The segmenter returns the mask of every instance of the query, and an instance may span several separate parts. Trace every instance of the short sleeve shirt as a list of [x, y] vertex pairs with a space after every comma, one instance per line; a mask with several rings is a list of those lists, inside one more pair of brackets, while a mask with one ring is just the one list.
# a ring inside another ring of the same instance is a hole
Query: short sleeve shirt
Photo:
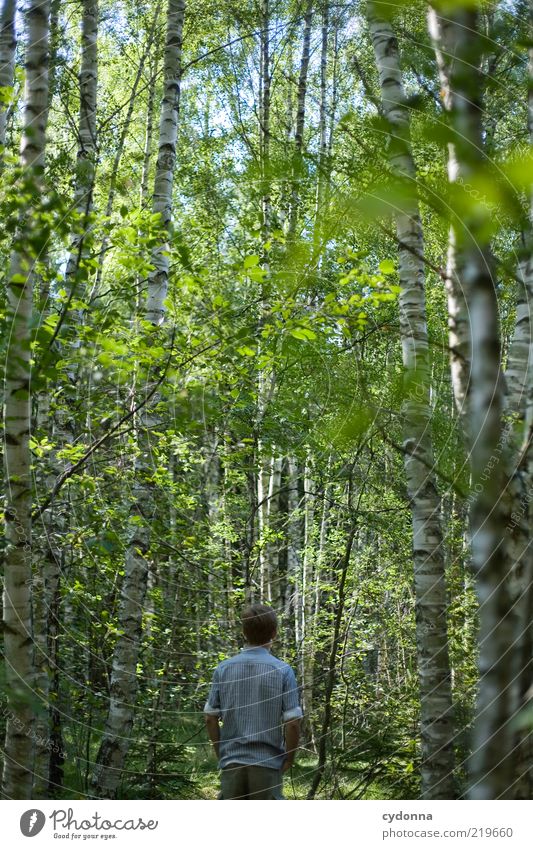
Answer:
[[219, 765], [222, 769], [232, 763], [252, 765], [281, 769], [286, 755], [283, 734], [282, 723], [302, 717], [296, 678], [291, 667], [271, 654], [267, 648], [251, 646], [244, 649], [237, 655], [221, 663], [215, 670], [209, 696], [204, 708], [204, 713], [221, 717], [222, 722]]

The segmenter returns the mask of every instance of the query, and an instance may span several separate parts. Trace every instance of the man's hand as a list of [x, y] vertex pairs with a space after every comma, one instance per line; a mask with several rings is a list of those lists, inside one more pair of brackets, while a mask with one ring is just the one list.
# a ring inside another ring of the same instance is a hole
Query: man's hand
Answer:
[[300, 719], [295, 719], [287, 722], [284, 727], [287, 755], [282, 768], [282, 773], [287, 772], [293, 766], [300, 737]]
[[207, 731], [209, 738], [212, 743], [217, 758], [219, 758], [219, 749], [220, 733], [219, 716], [217, 715], [206, 714], [205, 719]]

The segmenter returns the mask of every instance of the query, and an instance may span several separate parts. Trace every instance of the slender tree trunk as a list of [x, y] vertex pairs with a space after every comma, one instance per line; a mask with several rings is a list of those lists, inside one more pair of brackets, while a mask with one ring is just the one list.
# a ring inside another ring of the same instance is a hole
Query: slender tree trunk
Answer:
[[31, 199], [17, 239], [19, 247], [12, 253], [7, 288], [7, 318], [10, 331], [6, 354], [4, 422], [5, 446], [4, 460], [6, 491], [5, 510], [5, 535], [7, 544], [4, 560], [3, 627], [8, 710], [2, 782], [2, 792], [5, 798], [26, 799], [31, 797], [32, 785], [34, 712], [32, 691], [34, 676], [31, 612], [32, 565], [31, 560], [31, 514], [32, 510], [30, 436], [31, 418], [30, 369], [31, 318], [33, 293], [33, 264], [36, 259], [31, 239], [40, 225], [38, 214], [45, 154], [48, 95], [48, 49], [50, 0], [31, 0], [26, 8], [28, 38], [26, 52], [26, 74], [21, 159], [26, 189]]
[[287, 624], [287, 631], [292, 631], [297, 651], [302, 651], [301, 638], [301, 615], [299, 578], [301, 553], [301, 525], [299, 513], [300, 505], [299, 488], [298, 483], [299, 477], [298, 464], [296, 458], [290, 454], [287, 461], [288, 470], [287, 482], [287, 586], [284, 611]]
[[[145, 48], [141, 56], [130, 95], [128, 109], [111, 169], [111, 173], [105, 215], [106, 220], [109, 220], [112, 214], [120, 165], [133, 116], [139, 86], [141, 82], [146, 61], [152, 48], [155, 32], [159, 17], [161, 2], [159, 2], [154, 13], [154, 17]], [[100, 250], [97, 273], [93, 289], [94, 293], [99, 291], [104, 269], [105, 259], [109, 238], [107, 234], [103, 238]], [[148, 116], [152, 113], [155, 84], [155, 70], [150, 77], [148, 105]]]
[[445, 45], [442, 39], [444, 20], [434, 13], [437, 20], [432, 32], [441, 53], [449, 55], [450, 121], [455, 153], [456, 183], [464, 189], [465, 207], [455, 226], [456, 245], [461, 258], [457, 271], [468, 309], [471, 331], [470, 426], [467, 438], [472, 478], [471, 537], [473, 566], [479, 603], [479, 686], [470, 765], [470, 797], [476, 799], [506, 798], [510, 789], [512, 736], [510, 726], [513, 705], [514, 641], [515, 627], [510, 580], [510, 567], [505, 544], [506, 509], [502, 497], [505, 486], [505, 474], [501, 457], [506, 442], [502, 424], [504, 398], [501, 364], [501, 347], [495, 274], [486, 225], [479, 213], [479, 206], [466, 202], [466, 191], [484, 167], [480, 65], [484, 49], [479, 30], [479, 14], [477, 9], [457, 8], [445, 11], [447, 35]]
[[[272, 454], [266, 450], [263, 438], [263, 425], [275, 387], [275, 374], [271, 368], [263, 366], [258, 369], [257, 378], [257, 404], [255, 428], [256, 440], [256, 482], [259, 577], [259, 591], [261, 602], [271, 602], [270, 565], [268, 561], [269, 552], [264, 540], [268, 525], [268, 500]], [[271, 102], [270, 5], [269, 0], [262, 0], [261, 7], [260, 62], [259, 85], [259, 141], [261, 184], [261, 233], [264, 244], [269, 239], [272, 214], [270, 188], [270, 116]], [[261, 292], [257, 325], [259, 344], [258, 354], [261, 354], [261, 333], [269, 307], [268, 286], [269, 266], [267, 256], [262, 257], [262, 266], [266, 273], [264, 279], [260, 282]]]
[[[78, 220], [76, 224], [77, 230], [73, 237], [65, 274], [65, 287], [69, 293], [75, 292], [77, 298], [83, 303], [86, 297], [85, 287], [80, 279], [79, 271], [80, 261], [86, 247], [86, 232], [92, 207], [92, 198], [95, 177], [97, 153], [96, 122], [98, 66], [98, 0], [82, 0], [81, 61], [79, 80], [80, 104], [78, 131], [78, 144], [74, 204]], [[84, 311], [83, 307], [76, 310], [77, 322], [82, 323]]]
[[7, 99], [13, 87], [16, 43], [15, 18], [16, 8], [16, 0], [4, 0], [0, 20], [0, 173], [3, 167], [3, 151], [6, 141], [6, 135], [8, 108]]
[[[155, 511], [153, 487], [150, 481], [150, 430], [157, 423], [146, 407], [136, 419], [137, 454], [135, 466], [132, 502], [130, 508], [130, 525], [118, 621], [120, 632], [115, 645], [112, 663], [109, 711], [91, 783], [92, 793], [104, 798], [115, 798], [128, 750], [133, 726], [137, 688], [137, 662], [142, 632], [142, 616], [147, 587], [151, 524]], [[153, 209], [160, 215], [163, 228], [168, 234], [171, 224], [172, 193], [177, 137], [181, 66], [182, 35], [185, 6], [184, 0], [169, 0], [167, 14], [167, 31], [164, 61], [164, 94], [162, 103], [159, 137], [159, 151], [155, 175]], [[153, 255], [154, 269], [149, 278], [145, 320], [156, 327], [164, 319], [164, 304], [168, 283], [168, 258], [165, 254], [166, 243], [156, 248]], [[156, 406], [157, 400], [154, 396], [151, 405]]]
[[320, 71], [320, 95], [319, 118], [319, 147], [318, 174], [316, 190], [315, 217], [313, 236], [314, 253], [318, 261], [321, 248], [322, 234], [322, 222], [325, 210], [323, 211], [326, 177], [327, 143], [327, 79], [329, 24], [329, 0], [325, 0], [322, 13]]
[[[207, 607], [208, 611], [214, 610], [221, 593], [220, 546], [220, 535], [217, 526], [220, 520], [221, 476], [221, 467], [219, 453], [219, 441], [216, 429], [212, 427], [206, 435], [204, 456], [205, 456], [203, 473], [204, 481], [203, 488], [205, 495], [205, 504], [207, 515], [209, 531], [209, 537], [211, 541], [207, 577]], [[210, 651], [215, 651], [217, 641], [215, 635], [209, 630], [207, 639]]]
[[296, 121], [292, 170], [292, 190], [291, 207], [289, 219], [289, 234], [293, 236], [296, 230], [300, 204], [301, 186], [304, 172], [302, 155], [305, 120], [305, 106], [307, 90], [307, 83], [310, 55], [310, 45], [312, 18], [313, 13], [312, 0], [308, 1], [305, 15], [302, 48], [298, 86]]
[[338, 653], [342, 640], [341, 630], [346, 600], [346, 584], [351, 555], [356, 532], [356, 525], [352, 524], [347, 536], [345, 551], [340, 564], [341, 568], [338, 577], [338, 595], [333, 618], [333, 632], [330, 647], [327, 671], [325, 678], [324, 711], [318, 746], [318, 762], [307, 797], [308, 801], [314, 799], [324, 773], [326, 762], [328, 741], [332, 718], [332, 699], [337, 673]]
[[[509, 351], [506, 373], [506, 409], [512, 442], [512, 462], [509, 475], [510, 522], [507, 527], [507, 545], [514, 576], [513, 593], [517, 610], [516, 639], [519, 648], [515, 665], [516, 673], [515, 694], [518, 728], [514, 741], [512, 794], [514, 798], [529, 799], [533, 798], [533, 730], [531, 722], [531, 712], [533, 704], [533, 689], [531, 685], [533, 678], [533, 554], [531, 544], [531, 531], [533, 516], [531, 496], [533, 481], [533, 443], [531, 429], [531, 419], [533, 392], [533, 341], [531, 313], [533, 309], [533, 186], [529, 193], [529, 221], [524, 240], [525, 256], [519, 264], [519, 287], [517, 297], [515, 327]], [[528, 50], [528, 128], [530, 149], [533, 149], [533, 46]], [[533, 4], [530, 0], [528, 7], [530, 37], [533, 32]]]
[[[469, 400], [471, 365], [471, 329], [465, 292], [462, 287], [461, 280], [463, 273], [463, 258], [459, 249], [456, 231], [456, 224], [453, 220], [449, 229], [445, 287], [447, 295], [450, 363], [453, 393], [464, 439], [468, 443], [469, 439], [470, 417], [470, 404]], [[447, 113], [454, 108], [455, 93], [452, 89], [450, 79], [451, 72], [450, 68], [454, 51], [454, 29], [451, 21], [445, 16], [441, 18], [431, 6], [428, 13], [429, 31], [435, 51], [444, 107]], [[454, 139], [448, 142], [448, 156], [447, 167], [449, 184], [455, 184], [459, 177], [459, 168]]]
[[423, 236], [416, 193], [416, 171], [411, 151], [409, 114], [403, 89], [398, 44], [390, 23], [379, 14], [377, 5], [367, 3], [367, 15], [379, 75], [384, 113], [391, 129], [389, 153], [392, 170], [404, 184], [405, 199], [403, 208], [396, 216], [399, 247], [400, 324], [405, 381], [405, 399], [403, 405], [405, 464], [408, 494], [412, 510], [414, 575], [416, 603], [416, 638], [421, 700], [422, 798], [454, 798], [453, 773], [454, 768], [452, 698], [447, 633], [447, 605], [442, 528], [440, 522], [440, 499], [433, 473], [433, 451], [430, 426], [431, 414], [428, 342], [426, 321]]
[[260, 142], [259, 146], [262, 187], [262, 216], [263, 238], [267, 240], [270, 229], [271, 209], [270, 184], [270, 136], [271, 80], [270, 57], [270, 0], [261, 0], [261, 17], [260, 58], [259, 126]]
[[315, 558], [314, 543], [315, 484], [312, 475], [312, 460], [308, 452], [304, 468], [304, 543], [302, 563], [301, 594], [301, 663], [302, 703], [304, 714], [304, 730], [314, 747], [313, 721], [312, 717], [314, 678], [314, 659], [315, 647], [313, 641], [313, 583]]
[[272, 461], [268, 495], [268, 504], [267, 517], [269, 533], [276, 535], [274, 539], [270, 540], [267, 547], [269, 601], [276, 610], [280, 601], [280, 581], [279, 564], [280, 560], [279, 543], [277, 536], [279, 529], [279, 510], [282, 464], [282, 457], [277, 455], [273, 445]]
[[[172, 202], [176, 156], [181, 85], [181, 66], [183, 27], [185, 11], [185, 0], [169, 0], [167, 11], [167, 32], [164, 59], [164, 90], [160, 118], [158, 155], [154, 186], [153, 213], [159, 215], [161, 227], [166, 234], [171, 234]], [[146, 320], [156, 326], [163, 323], [169, 279], [169, 244], [166, 240], [156, 247], [152, 255], [153, 271], [149, 274]]]
[[145, 139], [143, 153], [143, 164], [140, 191], [140, 210], [144, 211], [149, 194], [148, 188], [152, 155], [153, 134], [155, 91], [158, 68], [158, 63], [156, 62], [151, 70], [148, 94], [148, 98], [146, 112]]

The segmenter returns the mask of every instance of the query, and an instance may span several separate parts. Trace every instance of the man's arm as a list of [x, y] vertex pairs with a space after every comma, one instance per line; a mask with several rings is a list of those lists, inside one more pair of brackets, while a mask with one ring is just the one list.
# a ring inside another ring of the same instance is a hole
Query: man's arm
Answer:
[[220, 733], [219, 716], [206, 714], [205, 719], [208, 736], [213, 746], [217, 758], [219, 758], [219, 749]]
[[282, 772], [285, 772], [292, 768], [295, 758], [297, 749], [299, 744], [300, 734], [300, 719], [298, 718], [287, 721], [284, 726], [285, 740], [287, 755], [282, 768]]

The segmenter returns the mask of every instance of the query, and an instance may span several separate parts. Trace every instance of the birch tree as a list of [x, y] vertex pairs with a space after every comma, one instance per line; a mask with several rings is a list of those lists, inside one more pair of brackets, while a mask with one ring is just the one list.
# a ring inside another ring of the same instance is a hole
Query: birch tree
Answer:
[[[79, 301], [83, 304], [86, 296], [84, 289], [80, 284], [80, 263], [86, 248], [86, 232], [92, 207], [97, 151], [96, 118], [97, 106], [98, 58], [98, 0], [82, 0], [81, 46], [81, 58], [79, 78], [79, 90], [80, 104], [77, 136], [78, 142], [74, 199], [74, 204], [77, 221], [76, 225], [77, 231], [73, 236], [65, 274], [65, 287], [71, 296], [75, 293]], [[75, 312], [79, 322], [83, 319], [83, 307]]]
[[[450, 363], [453, 393], [464, 439], [468, 441], [468, 433], [471, 423], [469, 405], [471, 358], [471, 330], [465, 291], [462, 287], [463, 259], [458, 243], [456, 222], [452, 219], [449, 229], [449, 234], [445, 283], [447, 295]], [[428, 13], [428, 27], [435, 52], [444, 108], [449, 114], [454, 108], [456, 95], [451, 84], [451, 67], [453, 59], [455, 31], [451, 21], [438, 15], [434, 8], [430, 7]], [[459, 174], [455, 139], [451, 138], [448, 143], [447, 173], [450, 185], [458, 182]]]
[[[101, 798], [113, 798], [116, 794], [129, 747], [134, 718], [137, 687], [137, 662], [142, 632], [142, 617], [147, 586], [150, 542], [150, 526], [154, 511], [154, 494], [151, 479], [149, 433], [154, 424], [154, 416], [144, 409], [136, 419], [136, 454], [132, 502], [130, 508], [129, 534], [118, 618], [120, 632], [115, 645], [112, 662], [110, 686], [110, 700], [106, 723], [91, 782], [92, 791]], [[173, 181], [176, 152], [181, 72], [182, 35], [185, 10], [184, 0], [169, 0], [167, 11], [167, 29], [164, 59], [164, 88], [160, 120], [158, 154], [154, 184], [153, 211], [159, 214], [164, 233], [169, 234], [171, 226]], [[149, 275], [145, 321], [157, 327], [163, 320], [169, 268], [166, 242], [157, 246], [152, 256], [154, 271]]]
[[3, 611], [4, 645], [8, 710], [2, 783], [3, 798], [22, 799], [31, 798], [32, 781], [34, 708], [31, 690], [34, 680], [31, 611], [32, 566], [31, 561], [31, 514], [32, 510], [30, 436], [31, 418], [30, 367], [30, 327], [33, 293], [33, 264], [42, 245], [42, 223], [39, 219], [40, 198], [43, 191], [43, 176], [48, 110], [48, 52], [50, 0], [31, 0], [26, 9], [27, 39], [25, 62], [26, 74], [23, 115], [23, 130], [20, 156], [24, 182], [31, 200], [19, 227], [8, 273], [7, 294], [7, 314], [10, 330], [5, 366], [4, 447], [4, 467], [6, 491], [5, 514], [5, 530], [6, 542]]
[[305, 14], [301, 58], [298, 83], [297, 104], [292, 171], [292, 178], [293, 182], [290, 214], [289, 219], [289, 234], [294, 235], [297, 224], [301, 183], [303, 174], [303, 165], [302, 156], [304, 136], [305, 116], [305, 106], [307, 90], [307, 82], [310, 58], [310, 45], [313, 10], [312, 0], [308, 1]]
[[479, 608], [479, 688], [472, 744], [470, 797], [476, 799], [503, 798], [509, 793], [511, 770], [511, 734], [509, 724], [512, 714], [513, 643], [515, 627], [510, 582], [510, 572], [505, 543], [504, 464], [498, 460], [505, 446], [502, 418], [504, 399], [496, 281], [486, 211], [468, 198], [467, 189], [484, 170], [484, 150], [482, 112], [482, 82], [479, 70], [483, 53], [478, 7], [449, 9], [436, 6], [431, 18], [433, 37], [441, 54], [448, 57], [450, 101], [450, 123], [454, 148], [455, 181], [459, 189], [457, 197], [461, 203], [461, 216], [454, 219], [456, 248], [461, 260], [457, 267], [457, 275], [469, 314], [471, 346], [471, 372], [469, 397], [470, 421], [466, 439], [469, 452], [473, 500], [471, 508], [471, 546]]
[[[533, 693], [531, 688], [533, 645], [533, 557], [530, 543], [532, 512], [530, 495], [533, 481], [532, 399], [533, 395], [533, 325], [531, 317], [533, 308], [533, 186], [528, 191], [528, 216], [522, 236], [522, 255], [518, 264], [518, 283], [514, 332], [510, 343], [505, 374], [506, 389], [505, 399], [506, 426], [510, 433], [510, 455], [509, 482], [506, 493], [509, 504], [510, 519], [506, 529], [506, 540], [513, 577], [512, 584], [513, 599], [517, 610], [516, 626], [515, 697], [513, 728], [518, 726], [514, 742], [512, 789], [514, 798], [529, 799], [533, 793], [533, 731], [531, 727], [530, 716]], [[528, 79], [527, 110], [529, 147], [533, 151], [533, 46], [528, 49]], [[528, 2], [527, 19], [529, 34], [533, 34], [533, 4]]]
[[0, 18], [0, 172], [3, 166], [3, 151], [5, 147], [8, 110], [14, 79], [14, 68], [16, 45], [15, 16], [16, 10], [16, 0], [4, 0]]
[[[167, 32], [164, 56], [164, 89], [160, 117], [158, 151], [153, 198], [153, 212], [158, 215], [163, 232], [170, 235], [172, 216], [172, 198], [177, 141], [181, 83], [181, 61], [185, 0], [169, 0], [167, 11]], [[146, 320], [156, 326], [162, 323], [165, 311], [164, 302], [168, 291], [169, 271], [168, 243], [166, 240], [156, 247], [152, 256], [153, 271], [149, 274]]]
[[380, 81], [383, 110], [389, 125], [389, 152], [391, 168], [400, 181], [403, 194], [396, 215], [396, 227], [399, 246], [400, 328], [405, 379], [405, 399], [403, 403], [405, 470], [412, 515], [413, 537], [414, 579], [416, 600], [417, 650], [421, 702], [422, 798], [453, 798], [453, 725], [450, 670], [447, 637], [447, 606], [443, 538], [440, 522], [440, 498], [432, 470], [434, 465], [430, 423], [431, 419], [429, 359], [425, 298], [424, 244], [416, 191], [416, 169], [411, 150], [409, 113], [403, 86], [397, 39], [379, 4], [367, 3], [367, 16]]

